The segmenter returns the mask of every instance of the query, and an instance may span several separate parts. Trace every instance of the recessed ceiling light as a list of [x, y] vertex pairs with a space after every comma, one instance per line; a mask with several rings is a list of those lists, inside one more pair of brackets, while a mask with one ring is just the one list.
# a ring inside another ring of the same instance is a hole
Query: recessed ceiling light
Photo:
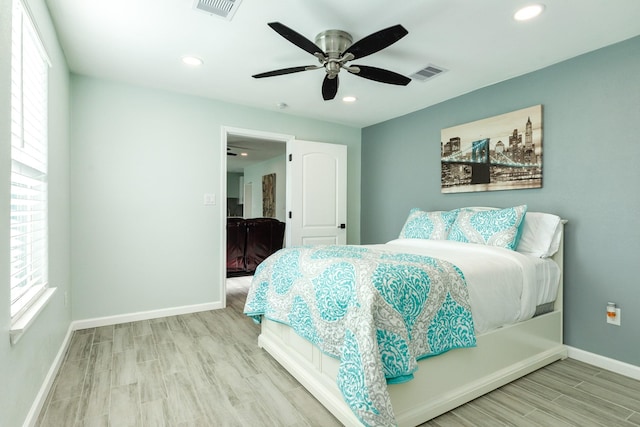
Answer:
[[540, 4], [535, 4], [526, 6], [516, 11], [514, 15], [514, 19], [518, 21], [524, 21], [532, 19], [540, 15], [544, 10], [544, 5]]
[[203, 64], [203, 60], [200, 58], [193, 56], [183, 56], [182, 58], [182, 62], [187, 65], [192, 66], [199, 66]]
[[354, 96], [346, 96], [342, 98], [343, 102], [350, 103], [354, 102], [358, 99]]

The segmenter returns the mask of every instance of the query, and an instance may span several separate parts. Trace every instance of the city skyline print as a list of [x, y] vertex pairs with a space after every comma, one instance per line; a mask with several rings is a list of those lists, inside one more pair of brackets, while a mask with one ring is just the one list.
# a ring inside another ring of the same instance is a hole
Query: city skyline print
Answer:
[[542, 104], [441, 130], [441, 193], [451, 193], [542, 188]]

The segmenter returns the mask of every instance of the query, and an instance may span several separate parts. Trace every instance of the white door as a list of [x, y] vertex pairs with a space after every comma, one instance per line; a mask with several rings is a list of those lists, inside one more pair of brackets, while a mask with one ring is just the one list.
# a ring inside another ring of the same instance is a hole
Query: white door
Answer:
[[346, 244], [346, 222], [347, 208], [346, 204], [347, 168], [347, 147], [343, 145], [296, 140], [287, 142], [287, 207], [286, 246], [303, 245]]

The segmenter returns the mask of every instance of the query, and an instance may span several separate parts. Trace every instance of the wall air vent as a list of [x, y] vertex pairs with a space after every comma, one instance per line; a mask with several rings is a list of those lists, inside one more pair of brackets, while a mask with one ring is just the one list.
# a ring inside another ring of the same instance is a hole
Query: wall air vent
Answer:
[[195, 0], [193, 8], [202, 12], [221, 17], [226, 19], [231, 20], [242, 0]]
[[431, 64], [413, 74], [408, 77], [414, 80], [424, 81], [429, 80], [437, 76], [446, 71], [448, 71], [443, 68], [439, 67]]

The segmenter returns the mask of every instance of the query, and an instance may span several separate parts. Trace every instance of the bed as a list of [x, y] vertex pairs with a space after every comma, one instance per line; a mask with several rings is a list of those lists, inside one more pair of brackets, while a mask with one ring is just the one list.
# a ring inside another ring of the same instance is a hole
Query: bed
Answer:
[[[417, 425], [548, 364], [567, 356], [562, 341], [562, 305], [563, 221], [555, 215], [531, 212], [523, 205], [507, 209], [470, 208], [433, 212], [412, 209], [398, 238], [382, 245], [286, 248], [266, 260], [257, 269], [244, 311], [262, 323], [258, 344], [268, 352], [345, 425]], [[345, 285], [345, 268], [358, 278], [352, 288]], [[311, 301], [321, 309], [312, 313], [304, 302]], [[298, 285], [307, 292], [289, 296]], [[329, 332], [321, 332], [320, 323], [330, 324]], [[382, 265], [391, 272], [384, 277], [379, 274]], [[332, 293], [341, 296], [335, 301], [329, 297]], [[442, 288], [445, 296], [438, 296], [437, 289]], [[337, 265], [341, 268], [335, 271], [327, 268]], [[398, 272], [386, 267], [398, 265]], [[421, 289], [430, 295], [422, 299]], [[406, 293], [412, 298], [398, 298]], [[399, 343], [397, 349], [388, 342]]]

